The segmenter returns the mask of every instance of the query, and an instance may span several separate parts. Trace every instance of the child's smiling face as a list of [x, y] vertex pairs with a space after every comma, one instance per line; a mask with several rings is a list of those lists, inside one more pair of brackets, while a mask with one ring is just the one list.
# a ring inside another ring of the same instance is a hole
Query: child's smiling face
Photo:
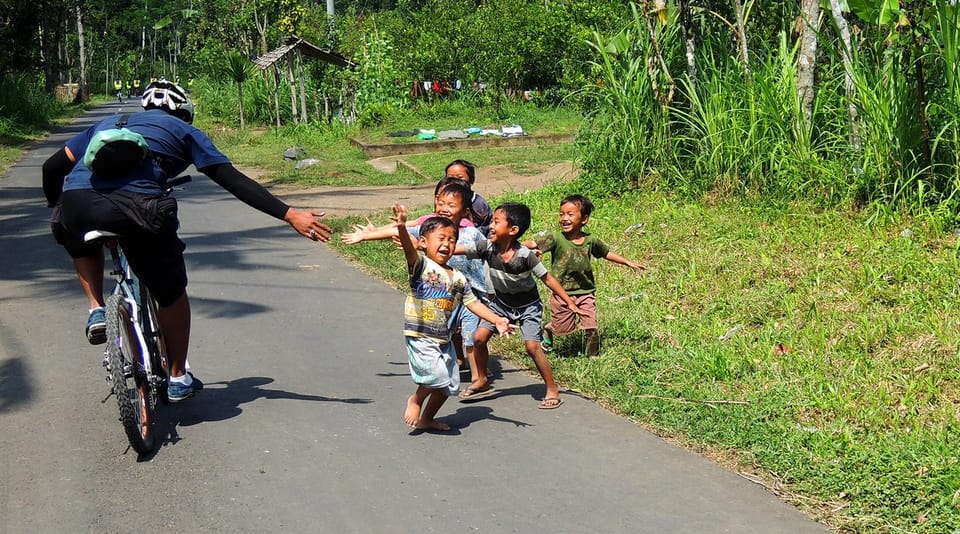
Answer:
[[452, 193], [446, 193], [442, 192], [435, 197], [435, 214], [449, 219], [457, 223], [465, 216], [466, 210], [459, 196]]
[[451, 227], [440, 227], [434, 229], [427, 234], [420, 237], [420, 244], [423, 249], [426, 256], [435, 262], [441, 265], [446, 265], [449, 260], [452, 256], [456, 247], [457, 236], [456, 229]]
[[582, 215], [580, 206], [571, 202], [567, 202], [560, 205], [559, 220], [559, 224], [564, 234], [575, 234], [580, 232], [583, 227], [587, 222], [589, 218]]
[[509, 243], [520, 230], [516, 225], [512, 225], [507, 219], [506, 214], [501, 210], [496, 210], [493, 215], [492, 223], [489, 229], [489, 238], [492, 243]]

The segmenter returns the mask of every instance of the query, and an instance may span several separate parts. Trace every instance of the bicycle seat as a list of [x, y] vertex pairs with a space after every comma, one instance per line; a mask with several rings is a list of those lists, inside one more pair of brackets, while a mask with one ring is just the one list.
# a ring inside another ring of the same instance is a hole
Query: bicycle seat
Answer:
[[85, 243], [94, 243], [105, 239], [121, 237], [121, 235], [116, 233], [111, 232], [102, 230], [92, 230], [85, 233], [83, 238]]

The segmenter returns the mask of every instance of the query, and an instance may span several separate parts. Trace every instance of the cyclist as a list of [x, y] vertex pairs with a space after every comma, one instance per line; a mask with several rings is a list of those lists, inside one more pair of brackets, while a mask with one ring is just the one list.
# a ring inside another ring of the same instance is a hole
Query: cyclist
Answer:
[[[189, 397], [202, 388], [202, 383], [185, 369], [190, 331], [190, 306], [186, 291], [187, 280], [183, 253], [185, 246], [176, 233], [179, 224], [174, 209], [162, 225], [144, 225], [143, 220], [157, 220], [156, 199], [164, 197], [164, 181], [181, 173], [191, 164], [237, 198], [259, 211], [285, 221], [300, 234], [315, 241], [329, 241], [331, 229], [317, 220], [324, 213], [290, 207], [236, 169], [227, 157], [216, 148], [210, 138], [192, 125], [194, 106], [182, 88], [165, 80], [157, 80], [145, 88], [141, 102], [144, 111], [103, 120], [74, 137], [44, 162], [42, 169], [43, 190], [49, 206], [54, 208], [51, 224], [54, 237], [72, 257], [77, 274], [90, 305], [86, 334], [90, 344], [103, 344], [106, 337], [103, 285], [104, 258], [102, 246], [84, 244], [83, 236], [88, 230], [99, 229], [115, 232], [133, 270], [154, 296], [159, 306], [158, 319], [166, 342], [169, 364], [169, 396], [174, 402]], [[87, 147], [96, 132], [114, 127], [125, 119], [125, 128], [142, 135], [150, 149], [150, 156], [133, 172], [119, 178], [107, 179], [93, 173], [83, 162]]]

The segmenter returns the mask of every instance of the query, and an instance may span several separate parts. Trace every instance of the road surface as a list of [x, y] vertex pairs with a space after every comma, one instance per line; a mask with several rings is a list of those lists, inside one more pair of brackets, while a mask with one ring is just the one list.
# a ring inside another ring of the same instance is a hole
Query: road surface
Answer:
[[127, 445], [100, 365], [102, 348], [88, 346], [82, 333], [87, 310], [68, 258], [49, 235], [40, 183], [40, 164], [71, 135], [114, 109], [115, 105], [97, 109], [30, 150], [0, 183], [0, 533], [69, 532], [571, 532], [784, 533], [823, 532], [827, 530], [752, 483], [692, 453], [669, 444], [590, 401], [568, 393], [560, 410], [537, 410], [543, 383], [503, 362], [496, 397], [471, 404], [448, 401], [439, 415], [456, 429], [447, 435], [411, 433], [401, 420], [405, 398], [415, 389], [409, 378], [401, 329], [403, 295], [356, 269], [325, 247], [297, 236], [288, 226], [250, 209], [201, 176], [179, 193], [194, 320], [190, 363], [207, 388], [196, 398], [162, 409], [157, 426], [163, 437], [154, 455], [140, 459]]

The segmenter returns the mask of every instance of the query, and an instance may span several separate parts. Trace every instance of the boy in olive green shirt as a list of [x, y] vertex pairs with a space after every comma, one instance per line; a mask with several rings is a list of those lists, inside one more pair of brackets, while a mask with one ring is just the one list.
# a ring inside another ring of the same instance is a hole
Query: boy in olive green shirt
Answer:
[[552, 256], [551, 274], [559, 281], [567, 293], [584, 313], [578, 316], [561, 300], [552, 295], [550, 302], [551, 321], [544, 325], [544, 349], [549, 350], [552, 346], [553, 336], [569, 334], [576, 329], [579, 316], [579, 326], [587, 336], [586, 351], [588, 356], [597, 356], [599, 351], [595, 299], [594, 295], [596, 284], [591, 262], [592, 258], [600, 258], [638, 270], [645, 270], [644, 266], [629, 260], [611, 251], [602, 240], [583, 231], [593, 208], [592, 202], [584, 195], [571, 195], [561, 200], [559, 218], [560, 230], [545, 230], [534, 235], [534, 240], [522, 243], [527, 247], [545, 253], [549, 252]]

